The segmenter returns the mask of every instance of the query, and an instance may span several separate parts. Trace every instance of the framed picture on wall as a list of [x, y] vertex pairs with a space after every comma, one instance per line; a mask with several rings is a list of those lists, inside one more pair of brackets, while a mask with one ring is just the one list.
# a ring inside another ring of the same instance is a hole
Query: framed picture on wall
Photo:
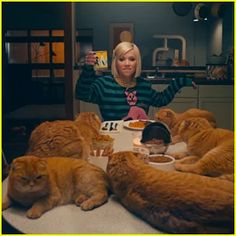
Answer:
[[109, 26], [109, 51], [111, 56], [112, 54], [112, 52], [116, 45], [121, 42], [124, 41], [133, 42], [134, 40], [134, 24], [132, 23], [111, 23]]

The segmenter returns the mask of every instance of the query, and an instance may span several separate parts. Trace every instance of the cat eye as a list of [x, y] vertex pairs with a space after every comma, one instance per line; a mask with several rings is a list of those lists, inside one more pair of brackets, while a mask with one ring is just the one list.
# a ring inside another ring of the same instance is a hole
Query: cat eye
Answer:
[[26, 177], [21, 177], [21, 180], [26, 181], [29, 179]]
[[38, 175], [37, 177], [36, 175], [36, 180], [40, 180], [43, 176], [42, 175]]

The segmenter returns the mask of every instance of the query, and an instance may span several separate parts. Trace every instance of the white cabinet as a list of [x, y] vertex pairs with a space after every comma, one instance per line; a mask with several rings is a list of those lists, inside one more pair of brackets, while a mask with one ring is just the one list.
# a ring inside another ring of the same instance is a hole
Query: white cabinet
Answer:
[[[175, 96], [171, 103], [169, 103], [166, 107], [170, 108], [177, 112], [183, 112], [191, 108], [196, 108], [198, 105], [198, 86], [197, 89], [193, 89], [192, 87], [183, 87]], [[158, 91], [162, 91], [169, 85], [158, 85], [154, 84], [152, 87], [156, 90]], [[159, 108], [151, 107], [149, 113], [149, 117], [154, 118], [154, 114], [156, 113]]]
[[80, 101], [80, 112], [94, 112], [102, 119], [99, 108], [97, 104], [90, 103], [82, 101]]
[[[185, 111], [190, 108], [198, 108], [207, 110], [212, 112], [216, 118], [218, 128], [224, 128], [234, 130], [234, 85], [198, 85], [196, 90], [192, 89], [194, 88], [186, 87], [182, 88], [175, 96], [175, 97], [171, 103], [166, 106], [170, 108], [177, 112], [181, 112]], [[162, 85], [153, 85], [153, 88], [161, 92], [167, 85], [160, 84]], [[149, 117], [153, 119], [155, 112], [159, 109], [151, 107], [149, 111]]]
[[207, 110], [213, 112], [216, 118], [217, 126], [220, 128], [224, 128], [233, 130], [234, 128], [234, 90], [233, 92], [234, 87], [231, 85], [217, 85], [213, 86], [207, 85], [199, 85], [199, 108]]

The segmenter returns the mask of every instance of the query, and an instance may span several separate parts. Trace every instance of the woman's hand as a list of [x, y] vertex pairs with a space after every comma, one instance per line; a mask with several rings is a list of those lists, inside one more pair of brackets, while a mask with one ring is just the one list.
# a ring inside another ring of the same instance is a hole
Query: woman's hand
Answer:
[[91, 51], [89, 51], [85, 58], [85, 64], [89, 65], [93, 65], [94, 66], [95, 65], [97, 61], [97, 57], [95, 52]]

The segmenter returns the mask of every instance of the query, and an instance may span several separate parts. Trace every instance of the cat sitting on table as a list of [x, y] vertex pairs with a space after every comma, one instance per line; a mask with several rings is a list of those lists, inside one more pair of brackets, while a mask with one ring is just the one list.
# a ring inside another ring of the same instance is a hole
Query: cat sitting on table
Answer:
[[150, 166], [140, 159], [133, 152], [118, 152], [109, 156], [107, 171], [112, 190], [122, 204], [130, 211], [145, 220], [153, 226], [168, 233], [233, 233], [234, 227], [234, 184], [229, 181], [188, 173], [184, 173], [173, 171], [161, 171]]
[[212, 177], [224, 175], [228, 175], [228, 178], [231, 174], [231, 179], [233, 179], [234, 167], [234, 132], [226, 129], [217, 128], [213, 128], [207, 120], [203, 118], [190, 118], [183, 120], [179, 127], [179, 133], [184, 142], [186, 142], [187, 146], [187, 153], [175, 153], [174, 156], [181, 160], [176, 161], [175, 167], [177, 171], [189, 172], [202, 175], [212, 176]]
[[27, 217], [33, 219], [38, 218], [45, 212], [57, 206], [74, 203], [82, 209], [86, 211], [102, 205], [108, 200], [108, 181], [106, 173], [101, 169], [83, 160], [71, 158], [56, 157], [46, 158], [41, 158], [34, 156], [23, 156], [15, 159], [11, 166], [8, 181], [7, 195], [3, 199], [2, 210], [5, 210], [15, 204], [19, 204], [25, 207], [29, 208], [27, 212]]
[[91, 151], [92, 147], [92, 139], [97, 137], [99, 133], [101, 122], [100, 118], [93, 112], [81, 112], [74, 121], [66, 120], [60, 120], [49, 122], [44, 122], [35, 128], [32, 132], [29, 141], [29, 146], [26, 155], [33, 155], [41, 157], [62, 156], [67, 157], [71, 157], [81, 159], [87, 159]]

